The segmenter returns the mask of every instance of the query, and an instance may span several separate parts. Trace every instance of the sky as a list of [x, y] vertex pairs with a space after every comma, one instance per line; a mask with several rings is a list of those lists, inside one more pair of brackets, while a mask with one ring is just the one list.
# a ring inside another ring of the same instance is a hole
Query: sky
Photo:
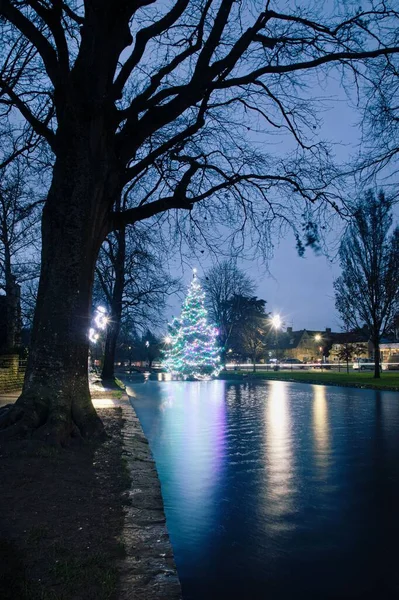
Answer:
[[[333, 284], [334, 279], [339, 276], [340, 270], [336, 258], [332, 260], [324, 255], [316, 255], [313, 250], [307, 249], [304, 257], [299, 257], [295, 247], [295, 239], [289, 232], [284, 238], [276, 239], [274, 254], [267, 269], [258, 261], [238, 260], [238, 266], [256, 281], [257, 287], [257, 296], [267, 301], [266, 311], [280, 314], [285, 326], [293, 326], [294, 330], [300, 329], [323, 330], [328, 326], [336, 331], [341, 331], [341, 321], [335, 308]], [[359, 113], [349, 106], [345, 94], [338, 80], [331, 79], [322, 96], [330, 98], [329, 107], [322, 112], [323, 124], [319, 135], [333, 142], [337, 162], [342, 163], [348, 160], [351, 154], [355, 154], [360, 134], [359, 125]], [[191, 268], [196, 266], [200, 277], [212, 263], [206, 260], [199, 264], [193, 260], [191, 265], [187, 265], [181, 272], [185, 283], [189, 284], [191, 277]], [[329, 248], [332, 258], [336, 254], [337, 240], [340, 235], [339, 225], [332, 233]], [[171, 300], [167, 319], [180, 312], [181, 300], [176, 297]], [[180, 266], [175, 268], [180, 271]]]

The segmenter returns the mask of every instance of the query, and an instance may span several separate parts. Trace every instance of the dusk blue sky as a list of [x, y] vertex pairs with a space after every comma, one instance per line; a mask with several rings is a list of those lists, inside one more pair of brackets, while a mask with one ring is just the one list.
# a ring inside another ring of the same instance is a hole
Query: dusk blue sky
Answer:
[[[316, 330], [329, 327], [339, 332], [341, 325], [339, 316], [335, 310], [333, 280], [341, 273], [336, 260], [332, 261], [324, 255], [316, 255], [313, 250], [307, 249], [304, 257], [299, 257], [295, 247], [295, 239], [290, 232], [283, 239], [275, 239], [275, 248], [274, 255], [268, 266], [270, 274], [258, 261], [239, 260], [239, 266], [257, 282], [257, 295], [267, 301], [267, 311], [280, 314], [286, 326], [292, 326], [296, 329], [306, 328]], [[324, 105], [321, 115], [323, 123], [319, 136], [333, 143], [337, 163], [343, 163], [349, 160], [356, 152], [360, 137], [359, 121], [360, 115], [355, 109], [350, 107], [339, 80], [331, 77], [327, 86], [317, 90], [317, 94], [329, 99], [328, 106]], [[336, 229], [332, 234], [330, 240], [331, 257], [336, 256], [336, 249], [340, 234], [340, 228], [338, 223]], [[181, 300], [177, 297], [170, 302], [168, 317], [179, 313]], [[199, 264], [193, 259], [192, 266], [196, 266], [201, 276], [211, 263], [206, 260]], [[191, 277], [191, 265], [187, 265], [183, 270], [184, 281], [188, 284]]]

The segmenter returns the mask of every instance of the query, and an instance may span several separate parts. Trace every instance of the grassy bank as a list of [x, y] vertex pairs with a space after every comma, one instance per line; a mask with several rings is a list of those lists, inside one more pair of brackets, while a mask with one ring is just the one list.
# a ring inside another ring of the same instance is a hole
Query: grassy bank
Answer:
[[317, 384], [336, 385], [376, 389], [399, 390], [399, 372], [383, 372], [379, 380], [374, 379], [372, 373], [368, 372], [335, 372], [331, 371], [327, 372], [310, 371], [312, 372], [294, 371], [257, 371], [256, 373], [230, 372], [221, 372], [220, 379], [238, 380], [245, 379], [255, 379], [289, 381]]
[[[124, 522], [124, 493], [131, 485], [123, 454], [122, 417], [121, 408], [104, 399], [98, 411], [105, 424], [108, 436], [102, 443], [85, 443], [58, 450], [30, 440], [1, 444], [0, 476], [2, 492], [0, 496], [0, 596], [2, 600], [114, 600], [118, 597], [119, 565], [125, 547], [119, 542]], [[114, 396], [108, 392], [107, 398]]]

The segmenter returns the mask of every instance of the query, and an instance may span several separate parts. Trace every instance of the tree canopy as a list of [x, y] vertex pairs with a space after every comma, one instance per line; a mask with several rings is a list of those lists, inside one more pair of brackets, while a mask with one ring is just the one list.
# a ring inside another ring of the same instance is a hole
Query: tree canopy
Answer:
[[[309, 208], [324, 196], [335, 207], [334, 196], [321, 193], [331, 175], [328, 148], [317, 139], [318, 121], [311, 71], [326, 72], [327, 66], [339, 63], [349, 71], [354, 60], [390, 56], [398, 51], [398, 13], [386, 3], [367, 2], [361, 11], [356, 1], [329, 12], [317, 3], [301, 3], [286, 12], [275, 9], [274, 3], [242, 5], [231, 0], [175, 1], [118, 1], [111, 4], [102, 0], [85, 2], [44, 0], [2, 0], [0, 100], [5, 112], [21, 116], [37, 136], [45, 139], [56, 157], [65, 150], [65, 144], [74, 144], [70, 125], [80, 119], [92, 121], [92, 127], [104, 126], [104, 143], [108, 144], [112, 171], [109, 194], [113, 199], [115, 188], [131, 186], [131, 207], [124, 211], [112, 212], [112, 200], [107, 215], [106, 231], [173, 209], [191, 209], [199, 202], [219, 220], [223, 206], [239, 231], [244, 223], [256, 222], [253, 233], [262, 232], [263, 245], [269, 237], [271, 223], [276, 219], [288, 221], [295, 227], [291, 204], [276, 201], [270, 190], [277, 189], [280, 198], [298, 194]], [[285, 156], [254, 143], [260, 138], [271, 141], [278, 132], [285, 136], [291, 149]], [[302, 204], [296, 214], [306, 223]], [[201, 221], [204, 214], [190, 217]]]
[[399, 308], [399, 227], [392, 228], [392, 201], [381, 192], [376, 197], [370, 189], [357, 204], [354, 211], [353, 219], [345, 236], [342, 240], [339, 253], [342, 274], [334, 283], [336, 295], [336, 306], [345, 324], [354, 329], [366, 324], [371, 336], [375, 351], [375, 376], [379, 378], [379, 344], [381, 335], [389, 329]]

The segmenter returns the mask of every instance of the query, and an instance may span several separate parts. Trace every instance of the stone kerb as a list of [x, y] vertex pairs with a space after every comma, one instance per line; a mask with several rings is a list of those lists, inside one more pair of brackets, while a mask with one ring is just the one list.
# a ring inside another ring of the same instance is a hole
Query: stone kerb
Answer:
[[120, 403], [123, 412], [124, 424], [123, 432], [124, 444], [124, 452], [131, 478], [131, 487], [128, 493], [129, 497], [126, 509], [123, 538], [126, 554], [121, 570], [121, 589], [120, 600], [178, 600], [182, 598], [180, 584], [167, 529], [160, 484], [154, 461], [149, 446], [138, 419], [125, 394]]

